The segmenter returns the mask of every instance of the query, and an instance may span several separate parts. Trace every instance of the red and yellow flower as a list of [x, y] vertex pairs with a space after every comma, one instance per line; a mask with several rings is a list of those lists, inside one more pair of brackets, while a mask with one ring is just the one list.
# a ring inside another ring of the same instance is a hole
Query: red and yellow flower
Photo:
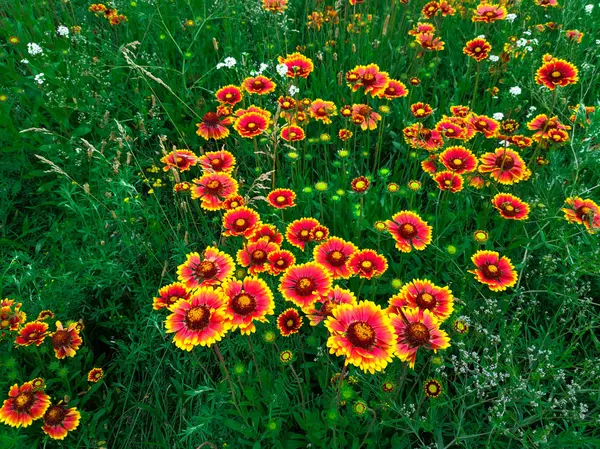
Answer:
[[267, 196], [267, 202], [273, 207], [279, 209], [283, 209], [292, 207], [296, 206], [295, 202], [296, 198], [295, 192], [289, 189], [282, 188], [271, 191]]
[[390, 318], [397, 337], [396, 354], [401, 361], [409, 363], [410, 368], [414, 368], [418, 349], [422, 347], [436, 351], [442, 349], [447, 349], [450, 345], [450, 340], [446, 332], [439, 328], [439, 321], [433, 313], [428, 310], [421, 310], [418, 308], [407, 307], [401, 310], [399, 314], [392, 314]]
[[517, 183], [524, 179], [526, 168], [525, 162], [517, 152], [507, 148], [498, 148], [492, 153], [486, 153], [480, 157], [479, 173], [490, 173], [491, 177], [502, 184], [510, 184]]
[[349, 259], [358, 249], [354, 244], [335, 236], [330, 238], [325, 242], [320, 244], [314, 248], [313, 254], [315, 262], [319, 263], [329, 271], [333, 279], [345, 278], [349, 278], [352, 274], [349, 268], [346, 264]]
[[400, 211], [393, 216], [392, 219], [386, 222], [388, 230], [396, 242], [396, 248], [403, 252], [411, 252], [413, 248], [416, 250], [424, 250], [426, 246], [431, 243], [432, 233], [432, 227], [427, 224], [420, 216], [413, 212], [409, 211]]
[[51, 342], [57, 358], [62, 359], [66, 357], [74, 357], [77, 351], [83, 342], [77, 329], [77, 323], [73, 323], [64, 328], [61, 322], [57, 320], [56, 325], [56, 331], [51, 334]]
[[382, 255], [371, 249], [365, 249], [357, 251], [350, 255], [346, 263], [348, 270], [354, 275], [358, 275], [362, 278], [370, 279], [373, 277], [379, 277], [387, 270], [388, 266], [387, 259]]
[[251, 235], [247, 237], [248, 242], [256, 242], [261, 239], [266, 238], [270, 242], [281, 245], [283, 241], [283, 236], [278, 230], [276, 226], [269, 224], [259, 223], [254, 229]]
[[331, 354], [345, 357], [345, 365], [351, 364], [366, 372], [374, 373], [383, 370], [392, 360], [397, 342], [391, 322], [387, 315], [380, 306], [370, 301], [361, 301], [357, 304], [340, 304], [332, 310], [332, 315], [326, 319], [325, 326], [330, 334], [327, 343]]
[[469, 272], [475, 275], [476, 280], [488, 286], [492, 291], [503, 291], [510, 287], [512, 287], [516, 284], [518, 277], [516, 272], [509, 258], [505, 256], [500, 257], [498, 252], [483, 250], [479, 250], [471, 258], [476, 267], [476, 270], [469, 270]]
[[228, 210], [237, 209], [235, 208], [241, 207], [245, 205], [245, 200], [242, 196], [238, 194], [228, 196], [224, 201], [223, 204], [223, 209]]
[[566, 131], [571, 129], [571, 127], [567, 125], [563, 125], [556, 116], [550, 118], [545, 114], [540, 114], [535, 117], [529, 122], [527, 124], [528, 129], [536, 132], [532, 136], [533, 140], [538, 141], [549, 138], [549, 133], [555, 130], [564, 130]]
[[224, 230], [223, 235], [228, 236], [241, 236], [248, 237], [253, 233], [260, 222], [260, 215], [254, 210], [244, 206], [234, 209], [228, 211], [223, 216], [222, 222]]
[[198, 159], [195, 154], [191, 151], [187, 150], [176, 149], [159, 160], [164, 164], [163, 170], [166, 172], [173, 168], [179, 169], [181, 172], [189, 170], [192, 166], [196, 165]]
[[259, 75], [255, 77], [248, 77], [243, 81], [242, 86], [247, 93], [251, 94], [264, 95], [272, 92], [276, 89], [276, 85], [273, 81], [263, 75]]
[[254, 277], [247, 277], [242, 281], [231, 279], [224, 282], [222, 286], [223, 291], [228, 299], [227, 305], [225, 313], [231, 324], [233, 330], [240, 329], [242, 334], [249, 334], [255, 332], [256, 329], [253, 321], [268, 322], [267, 315], [273, 315], [275, 306], [273, 294], [265, 282], [261, 279]]
[[365, 104], [354, 104], [352, 107], [352, 119], [353, 123], [359, 126], [363, 131], [367, 130], [373, 130], [377, 128], [377, 122], [381, 121], [381, 115], [375, 112], [374, 112], [372, 108]]
[[482, 61], [488, 57], [492, 47], [486, 39], [481, 38], [477, 38], [472, 40], [468, 41], [463, 49], [464, 54], [473, 58], [478, 62]]
[[205, 173], [220, 172], [229, 173], [233, 172], [237, 161], [231, 152], [224, 150], [219, 151], [209, 152], [205, 153], [198, 158], [198, 163]]
[[320, 225], [319, 221], [313, 218], [303, 218], [296, 220], [289, 224], [286, 231], [286, 238], [290, 244], [304, 251], [306, 243], [312, 241], [311, 232], [314, 228]]
[[16, 331], [26, 320], [26, 314], [20, 310], [22, 304], [9, 299], [0, 300], [0, 336], [3, 336], [5, 330]]
[[469, 150], [462, 146], [451, 146], [439, 154], [439, 161], [449, 170], [457, 174], [472, 172], [476, 169], [478, 161], [474, 154]]
[[290, 267], [295, 264], [296, 260], [294, 255], [290, 251], [284, 250], [277, 250], [268, 254], [267, 259], [268, 260], [267, 267], [267, 271], [271, 274], [276, 276], [284, 272]]
[[462, 176], [451, 171], [440, 171], [435, 174], [433, 178], [437, 183], [440, 190], [444, 191], [448, 190], [453, 193], [463, 190], [464, 185], [464, 181]]
[[15, 340], [15, 344], [19, 346], [29, 346], [33, 344], [40, 346], [44, 342], [45, 338], [49, 335], [48, 330], [49, 327], [47, 323], [39, 321], [34, 321], [25, 324], [19, 331], [17, 336]]
[[50, 405], [50, 397], [43, 392], [42, 389], [38, 389], [33, 386], [32, 382], [27, 382], [22, 385], [14, 384], [9, 391], [9, 398], [4, 401], [2, 408], [0, 408], [0, 422], [16, 428], [21, 427], [28, 427], [35, 420], [42, 418]]
[[191, 199], [201, 199], [201, 208], [208, 210], [217, 210], [222, 209], [224, 200], [229, 196], [237, 194], [238, 190], [238, 182], [228, 173], [213, 172], [204, 174], [201, 178], [193, 180], [193, 185], [191, 191]]
[[310, 117], [318, 121], [321, 121], [326, 124], [331, 124], [331, 117], [337, 115], [337, 108], [333, 101], [327, 101], [320, 99], [315, 99], [311, 104], [308, 110]]
[[175, 333], [173, 340], [177, 347], [184, 350], [191, 351], [196, 345], [209, 346], [221, 339], [231, 327], [231, 323], [228, 318], [226, 310], [228, 302], [226, 295], [220, 290], [216, 290], [211, 287], [202, 286], [198, 288], [189, 300], [182, 299], [171, 307], [172, 314], [168, 316], [165, 322], [166, 333]]
[[[441, 287], [437, 286], [432, 282], [426, 279], [415, 279], [404, 285], [399, 293], [395, 297], [394, 301], [390, 300], [390, 307], [402, 308], [406, 306], [412, 308], [417, 308], [421, 310], [428, 310], [441, 322], [445, 321], [452, 313], [454, 309], [454, 298], [451, 291], [448, 287]], [[391, 313], [400, 313], [396, 310], [389, 311]]]
[[497, 121], [484, 115], [475, 115], [473, 114], [470, 119], [470, 123], [475, 130], [475, 131], [483, 133], [487, 138], [491, 138], [496, 137], [499, 131], [500, 127], [500, 123]]
[[433, 113], [433, 110], [429, 104], [421, 102], [418, 102], [411, 105], [411, 112], [415, 118], [423, 118], [427, 117]]
[[94, 383], [98, 382], [100, 380], [104, 377], [104, 372], [102, 368], [93, 368], [93, 369], [89, 371], [87, 378], [88, 381]]
[[385, 87], [378, 95], [379, 97], [391, 100], [392, 99], [405, 97], [409, 94], [405, 84], [401, 82], [396, 80], [390, 79]]
[[278, 316], [277, 321], [277, 326], [282, 336], [286, 336], [286, 337], [298, 332], [303, 323], [303, 319], [296, 309], [290, 308], [284, 311]]
[[59, 403], [48, 408], [43, 417], [44, 423], [42, 430], [51, 438], [57, 440], [62, 440], [67, 436], [68, 432], [75, 430], [79, 425], [81, 414], [75, 407], [67, 408], [64, 404]]
[[[331, 316], [334, 309], [341, 304], [351, 304], [356, 305], [357, 301], [355, 295], [350, 290], [335, 286], [328, 292], [327, 296], [322, 297], [315, 303], [315, 307], [305, 310], [310, 321], [310, 326], [315, 326], [322, 321]], [[317, 309], [317, 305], [320, 307]]]
[[577, 83], [579, 79], [578, 74], [578, 70], [576, 66], [564, 60], [553, 58], [552, 60], [543, 64], [536, 72], [535, 80], [537, 84], [547, 86], [550, 90], [554, 90], [558, 86], [564, 87], [568, 85]]
[[351, 182], [351, 187], [354, 192], [359, 193], [364, 193], [368, 189], [370, 185], [370, 181], [364, 176], [359, 176], [361, 177], [354, 178]]
[[178, 266], [177, 272], [179, 281], [183, 283], [187, 289], [194, 289], [202, 286], [206, 286], [218, 284], [232, 276], [235, 269], [235, 265], [231, 256], [227, 254], [215, 247], [209, 245], [201, 255], [196, 252], [188, 254], [185, 262]]
[[217, 99], [220, 103], [228, 105], [233, 106], [242, 101], [243, 97], [242, 92], [240, 88], [234, 85], [228, 85], [219, 89], [215, 94]]
[[305, 139], [305, 133], [303, 129], [298, 126], [291, 125], [282, 127], [280, 133], [280, 137], [284, 140], [290, 142], [301, 141]]
[[252, 138], [261, 134], [269, 127], [269, 118], [260, 112], [246, 112], [238, 117], [234, 123], [234, 129], [238, 132], [241, 137], [248, 138]]
[[230, 132], [226, 126], [231, 125], [231, 120], [229, 116], [222, 117], [219, 113], [213, 112], [208, 112], [203, 117], [201, 122], [196, 125], [198, 127], [197, 134], [207, 140], [211, 139], [218, 140], [228, 137]]
[[314, 69], [314, 65], [311, 59], [306, 57], [300, 53], [296, 52], [297, 53], [290, 54], [285, 57], [279, 56], [278, 58], [278, 62], [287, 66], [288, 70], [286, 76], [290, 78], [297, 78], [295, 77], [307, 78]]
[[505, 7], [501, 5], [497, 5], [491, 4], [485, 2], [477, 6], [472, 17], [472, 22], [478, 22], [491, 23], [500, 20], [506, 19], [507, 15], [507, 11]]
[[340, 129], [338, 133], [338, 138], [339, 136], [340, 140], [345, 141], [349, 140], [353, 135], [352, 131], [351, 131], [347, 129]]
[[332, 284], [332, 278], [328, 271], [321, 265], [315, 262], [309, 262], [304, 264], [291, 266], [283, 275], [280, 280], [279, 290], [286, 300], [292, 302], [302, 309], [312, 307], [317, 300], [328, 293]]
[[278, 245], [269, 241], [268, 237], [264, 237], [255, 242], [250, 242], [237, 252], [237, 261], [241, 266], [246, 267], [251, 275], [256, 275], [261, 272], [267, 271], [268, 254], [279, 249]]
[[583, 199], [579, 197], [570, 197], [565, 200], [566, 208], [561, 209], [565, 216], [565, 219], [570, 223], [582, 224], [585, 226], [589, 233], [594, 233], [600, 230], [600, 206], [590, 199]]
[[512, 194], [504, 193], [497, 193], [491, 201], [493, 206], [498, 210], [503, 218], [514, 220], [523, 220], [527, 219], [530, 208], [528, 204]]
[[373, 97], [379, 96], [386, 88], [390, 79], [387, 72], [380, 71], [378, 64], [370, 64], [366, 66], [357, 66], [346, 74], [346, 79], [350, 88], [355, 92], [362, 88], [364, 90], [363, 94], [369, 94]]

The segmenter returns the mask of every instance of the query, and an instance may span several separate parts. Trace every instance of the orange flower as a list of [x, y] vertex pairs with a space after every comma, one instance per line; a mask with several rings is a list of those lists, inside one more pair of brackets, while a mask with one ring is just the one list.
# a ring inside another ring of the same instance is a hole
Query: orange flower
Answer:
[[422, 220], [419, 215], [410, 211], [400, 211], [393, 216], [391, 221], [386, 222], [388, 231], [392, 236], [396, 242], [396, 248], [403, 252], [411, 252], [413, 248], [416, 250], [423, 250], [431, 243], [432, 231], [432, 227]]
[[56, 331], [51, 335], [51, 339], [55, 354], [58, 359], [62, 359], [66, 357], [74, 357], [77, 351], [83, 342], [77, 329], [77, 323], [72, 323], [66, 328], [63, 327], [61, 321], [56, 321]]
[[228, 236], [243, 236], [248, 237], [254, 232], [260, 221], [260, 217], [258, 213], [252, 209], [243, 206], [226, 212], [224, 213], [222, 221], [224, 229], [223, 235]]
[[307, 78], [310, 73], [314, 70], [314, 66], [312, 60], [297, 52], [292, 54], [288, 55], [284, 58], [281, 56], [278, 57], [278, 62], [287, 66], [288, 70], [286, 76], [290, 78], [297, 78], [295, 77]]
[[499, 131], [500, 126], [499, 122], [484, 115], [473, 115], [470, 119], [470, 124], [474, 127], [476, 131], [483, 133], [488, 138], [496, 137]]
[[403, 302], [409, 307], [429, 311], [441, 322], [450, 317], [454, 308], [454, 299], [452, 293], [448, 287], [439, 287], [429, 280], [415, 279], [404, 285], [401, 290], [396, 296], [402, 298]]
[[549, 138], [549, 133], [553, 130], [569, 130], [572, 128], [567, 125], [563, 125], [556, 116], [550, 118], [545, 114], [541, 114], [534, 117], [530, 122], [526, 123], [529, 130], [536, 131], [532, 136], [533, 140], [538, 141]]
[[355, 124], [361, 127], [362, 131], [369, 130], [373, 130], [377, 128], [377, 122], [381, 120], [381, 115], [374, 112], [372, 108], [367, 105], [363, 104], [354, 104], [352, 107], [352, 119]]
[[238, 188], [238, 183], [231, 175], [225, 172], [205, 173], [201, 178], [193, 180], [194, 184], [191, 190], [191, 199], [201, 199], [201, 208], [208, 210], [217, 210], [222, 209], [224, 200], [229, 196], [237, 194]]
[[346, 79], [353, 92], [355, 92], [362, 88], [364, 89], [364, 94], [369, 94], [373, 97], [379, 96], [386, 88], [390, 79], [388, 73], [380, 71], [378, 64], [370, 64], [366, 66], [357, 66], [349, 72], [347, 74]]
[[269, 119], [264, 114], [257, 112], [246, 112], [237, 118], [234, 124], [234, 129], [239, 133], [241, 137], [250, 138], [257, 136], [264, 132], [269, 127]]
[[433, 113], [433, 110], [430, 105], [422, 102], [419, 102], [412, 105], [411, 106], [411, 111], [413, 115], [417, 118], [423, 118], [427, 117]]
[[19, 346], [29, 346], [33, 344], [40, 346], [48, 335], [48, 324], [43, 322], [36, 321], [25, 324], [19, 331], [18, 335], [15, 340], [15, 344]]
[[104, 372], [102, 368], [93, 368], [93, 369], [89, 371], [87, 378], [89, 382], [95, 383], [102, 379], [104, 376]]
[[479, 62], [487, 58], [492, 48], [490, 44], [486, 40], [482, 38], [477, 38], [472, 40], [468, 41], [463, 49], [463, 53], [471, 57]]
[[279, 250], [279, 246], [277, 244], [270, 242], [268, 238], [264, 237], [255, 242], [252, 242], [244, 246], [245, 247], [237, 252], [237, 262], [244, 267], [248, 267], [248, 272], [252, 275], [256, 275], [267, 270], [268, 254], [274, 251]]
[[566, 207], [560, 210], [565, 213], [565, 219], [570, 223], [583, 224], [587, 229], [589, 233], [594, 233], [600, 230], [600, 208], [595, 202], [590, 199], [583, 199], [579, 197], [570, 197], [565, 200]]
[[[334, 286], [326, 296], [320, 298], [315, 304], [314, 308], [307, 309], [308, 318], [309, 318], [311, 327], [317, 325], [328, 317], [332, 316], [333, 311], [339, 304], [351, 304], [356, 305], [357, 301], [355, 295], [349, 290], [341, 288], [338, 286]], [[318, 310], [315, 306], [319, 305]]]
[[292, 190], [288, 189], [275, 189], [268, 194], [266, 199], [269, 205], [278, 209], [283, 209], [293, 207], [297, 204], [295, 204], [296, 194]]
[[344, 278], [348, 278], [352, 275], [346, 264], [351, 255], [355, 253], [359, 249], [352, 243], [344, 240], [338, 237], [331, 237], [325, 242], [320, 244], [314, 248], [313, 253], [314, 260], [328, 270], [334, 279]]
[[183, 172], [188, 170], [197, 163], [197, 157], [192, 151], [184, 150], [177, 149], [163, 157], [160, 161], [164, 164], [163, 171], [168, 172], [172, 168], [176, 168]]
[[197, 134], [207, 140], [211, 139], [218, 140], [223, 139], [229, 136], [229, 129], [225, 127], [231, 124], [231, 121], [229, 117], [223, 117], [217, 113], [213, 112], [208, 112], [203, 117], [201, 122], [196, 125], [198, 127]]
[[426, 3], [422, 9], [422, 15], [429, 19], [432, 17], [439, 11], [440, 5], [437, 1], [431, 1], [427, 3]]
[[478, 161], [474, 154], [469, 150], [462, 146], [450, 146], [438, 156], [441, 163], [449, 170], [457, 174], [472, 172], [476, 169]]
[[284, 140], [290, 142], [301, 141], [305, 139], [305, 134], [304, 130], [300, 127], [291, 125], [292, 126], [286, 126], [282, 127], [280, 133], [280, 137]]
[[242, 101], [243, 97], [242, 92], [237, 86], [233, 85], [228, 85], [219, 89], [215, 94], [217, 99], [220, 103], [229, 105], [233, 106]]
[[472, 261], [476, 266], [476, 270], [467, 270], [474, 275], [478, 282], [488, 285], [491, 291], [503, 291], [510, 287], [512, 287], [516, 284], [518, 276], [509, 258], [505, 256], [500, 257], [498, 252], [483, 250], [479, 250], [472, 257]]
[[303, 319], [302, 318], [296, 309], [290, 308], [280, 314], [277, 319], [277, 326], [280, 331], [281, 335], [286, 337], [298, 332], [303, 323]]
[[384, 89], [377, 95], [381, 98], [392, 99], [404, 97], [408, 96], [408, 90], [405, 84], [401, 82], [396, 80], [390, 79]]
[[491, 23], [498, 20], [502, 20], [506, 19], [507, 15], [507, 11], [505, 7], [500, 5], [496, 5], [485, 3], [481, 3], [483, 4], [478, 5], [473, 14], [472, 19], [473, 22], [480, 22]]
[[272, 92], [276, 89], [276, 84], [268, 78], [259, 74], [258, 76], [254, 77], [248, 77], [243, 81], [242, 86], [249, 94], [253, 94], [264, 95]]
[[228, 151], [224, 150], [219, 150], [221, 151], [207, 152], [198, 158], [198, 163], [205, 173], [219, 172], [228, 173], [232, 173], [235, 167], [236, 161], [235, 157]]
[[249, 242], [256, 242], [261, 239], [266, 238], [270, 242], [280, 245], [283, 241], [283, 236], [274, 225], [268, 224], [260, 223], [256, 225], [253, 231], [250, 235], [246, 237]]
[[535, 78], [536, 83], [547, 87], [551, 90], [554, 90], [558, 86], [564, 87], [570, 84], [575, 84], [579, 80], [578, 75], [578, 70], [576, 66], [564, 60], [555, 58], [548, 62], [545, 63], [537, 70]]
[[222, 287], [224, 293], [228, 299], [226, 310], [226, 315], [232, 326], [232, 330], [240, 329], [242, 334], [249, 334], [255, 332], [256, 329], [253, 321], [268, 322], [267, 315], [273, 315], [275, 305], [273, 295], [266, 282], [261, 279], [251, 277], [247, 277], [242, 281], [231, 279], [225, 282]]
[[80, 412], [74, 407], [68, 409], [62, 404], [55, 405], [52, 405], [48, 408], [43, 417], [44, 423], [42, 430], [51, 438], [57, 440], [62, 440], [67, 436], [68, 432], [75, 430], [78, 426], [80, 421]]
[[365, 249], [354, 252], [348, 259], [346, 263], [347, 267], [353, 275], [358, 275], [362, 278], [370, 279], [373, 277], [379, 277], [387, 270], [388, 266], [387, 260], [384, 256], [379, 254], [375, 251], [370, 249]]
[[[201, 255], [195, 252], [188, 254], [185, 262], [177, 267], [178, 280], [183, 283], [187, 289], [195, 289], [201, 286], [206, 286], [218, 284], [232, 276], [235, 269], [235, 265], [231, 256], [219, 250], [215, 247], [209, 245]], [[190, 299], [183, 296], [179, 299]]]
[[444, 191], [448, 190], [454, 193], [458, 192], [463, 190], [464, 181], [461, 175], [455, 173], [451, 171], [442, 171], [435, 174], [434, 179], [437, 183], [440, 190]]
[[311, 234], [312, 229], [319, 225], [320, 225], [319, 221], [313, 218], [301, 218], [303, 219], [296, 220], [289, 224], [286, 231], [286, 238], [290, 244], [304, 251], [306, 243], [312, 241]]
[[444, 50], [445, 42], [440, 39], [430, 32], [420, 33], [416, 36], [415, 35], [415, 40], [423, 49], [431, 51], [440, 51]]
[[228, 210], [236, 209], [237, 208], [245, 205], [245, 201], [243, 197], [237, 194], [234, 194], [229, 196], [224, 200], [223, 205], [223, 209]]
[[289, 268], [282, 276], [280, 280], [279, 290], [286, 301], [292, 302], [302, 309], [312, 306], [321, 296], [325, 296], [331, 288], [332, 282], [331, 274], [320, 264], [313, 262], [309, 262], [301, 265], [295, 265]]
[[331, 124], [331, 120], [330, 117], [337, 115], [337, 109], [335, 105], [332, 101], [327, 101], [320, 99], [315, 99], [309, 107], [309, 111], [310, 117], [318, 121], [321, 121], [326, 124]]
[[350, 130], [346, 129], [340, 129], [338, 133], [340, 140], [345, 141], [349, 140], [353, 135], [353, 134]]
[[511, 184], [520, 182], [524, 178], [526, 169], [525, 163], [519, 154], [512, 150], [507, 148], [498, 148], [492, 153], [486, 153], [480, 157], [481, 163], [479, 167], [479, 172], [484, 173], [490, 173], [490, 176], [502, 184]]
[[351, 187], [354, 192], [359, 193], [364, 193], [368, 189], [370, 185], [370, 181], [365, 177], [361, 176], [356, 178], [351, 181]]
[[523, 220], [527, 219], [530, 208], [528, 204], [516, 196], [506, 193], [497, 193], [491, 201], [493, 206], [498, 210], [503, 218], [515, 220]]
[[267, 11], [277, 14], [281, 13], [287, 9], [287, 4], [288, 0], [262, 0], [262, 8]]
[[290, 251], [284, 250], [276, 250], [268, 254], [267, 259], [268, 260], [267, 267], [267, 271], [271, 274], [277, 276], [283, 272], [284, 272], [291, 266], [295, 264], [296, 260], [294, 255]]
[[9, 391], [9, 398], [4, 401], [2, 408], [0, 408], [0, 423], [4, 423], [12, 427], [28, 427], [35, 420], [42, 418], [50, 405], [50, 397], [44, 393], [41, 389], [36, 389], [31, 382], [27, 382], [19, 387], [18, 384], [14, 384]]

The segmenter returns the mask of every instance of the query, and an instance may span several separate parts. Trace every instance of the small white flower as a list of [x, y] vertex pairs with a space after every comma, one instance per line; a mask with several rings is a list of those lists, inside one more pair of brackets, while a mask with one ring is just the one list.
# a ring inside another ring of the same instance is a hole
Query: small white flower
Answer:
[[533, 50], [534, 49], [530, 46], [527, 46], [526, 49], [527, 51], [532, 52]]
[[493, 62], [497, 62], [499, 59], [499, 57], [495, 55], [490, 55], [489, 58], [489, 60]]
[[530, 106], [529, 111], [530, 111], [532, 112], [537, 110], [537, 107], [533, 106]]
[[595, 41], [596, 45], [600, 45], [600, 40], [597, 40]]
[[506, 19], [507, 21], [512, 23], [515, 19], [516, 19], [517, 15], [512, 13], [511, 14], [507, 14]]
[[261, 73], [265, 71], [269, 66], [269, 65], [265, 63], [261, 63], [259, 67], [259, 73]]
[[477, 38], [481, 39], [485, 39], [485, 35], [482, 34], [482, 35], [477, 36]]
[[285, 77], [288, 71], [288, 69], [287, 65], [282, 63], [283, 64], [279, 64], [276, 66], [276, 70], [279, 75], [283, 77]]
[[224, 63], [227, 68], [230, 68], [235, 66], [237, 62], [236, 62], [235, 58], [231, 57], [228, 57], [224, 59]]
[[57, 34], [62, 37], [67, 37], [69, 34], [69, 30], [66, 26], [62, 25], [60, 25], [57, 29]]
[[592, 10], [593, 10], [594, 6], [593, 4], [589, 4], [585, 6], [585, 11], [587, 14], [591, 14]]
[[299, 94], [299, 88], [293, 85], [291, 87], [290, 85], [289, 92], [290, 96], [295, 96], [298, 92]]
[[26, 59], [22, 59], [20, 62], [23, 64], [28, 64], [29, 62], [30, 61]]
[[223, 63], [218, 63], [216, 67], [217, 70], [222, 69], [220, 68], [225, 67], [225, 64]]
[[28, 43], [27, 45], [29, 54], [33, 56], [44, 53], [43, 52], [43, 50], [38, 44], [34, 43]]
[[34, 80], [35, 80], [37, 84], [41, 85], [44, 84], [45, 80], [44, 77], [45, 77], [44, 73], [40, 73], [36, 75], [35, 74]]
[[521, 38], [519, 39], [518, 39], [516, 43], [517, 47], [522, 47], [528, 44], [528, 43], [527, 39]]
[[520, 87], [518, 86], [514, 86], [510, 88], [509, 93], [514, 96], [520, 95], [522, 91]]
[[504, 116], [504, 114], [500, 112], [496, 113], [494, 113], [492, 117], [494, 118], [492, 119], [499, 121], [503, 120]]
[[532, 34], [531, 31], [527, 31], [529, 30], [525, 31], [524, 30], [523, 34], [529, 36]]

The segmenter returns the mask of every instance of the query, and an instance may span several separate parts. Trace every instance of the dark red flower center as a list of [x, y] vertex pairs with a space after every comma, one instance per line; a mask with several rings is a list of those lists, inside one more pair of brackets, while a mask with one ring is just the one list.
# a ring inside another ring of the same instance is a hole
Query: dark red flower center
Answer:
[[423, 346], [429, 341], [430, 337], [430, 333], [428, 327], [423, 323], [418, 322], [416, 323], [410, 323], [407, 328], [406, 335], [407, 341], [410, 346], [414, 347]]
[[257, 249], [252, 252], [251, 256], [253, 263], [257, 264], [261, 264], [265, 262], [267, 257], [267, 255], [264, 250]]
[[15, 411], [22, 413], [24, 412], [28, 413], [29, 410], [33, 405], [35, 401], [35, 397], [33, 393], [29, 392], [21, 392], [14, 398], [14, 407]]
[[300, 296], [308, 296], [312, 294], [316, 287], [315, 283], [312, 279], [308, 278], [300, 278], [297, 282], [294, 288], [295, 292]]
[[418, 232], [416, 228], [413, 224], [407, 223], [405, 223], [400, 226], [399, 231], [400, 234], [402, 238], [406, 239], [410, 239], [415, 237], [416, 236]]
[[244, 292], [242, 292], [233, 298], [231, 303], [231, 307], [234, 311], [236, 313], [240, 315], [246, 315], [252, 312], [256, 309], [256, 301], [254, 297]]
[[44, 421], [45, 425], [50, 426], [56, 426], [62, 423], [66, 415], [67, 411], [65, 408], [59, 405], [55, 405], [50, 407], [47, 411], [44, 416]]
[[513, 168], [515, 164], [515, 163], [514, 159], [510, 156], [501, 156], [496, 159], [496, 166], [504, 169], [505, 170], [509, 170]]
[[488, 264], [481, 267], [481, 270], [486, 278], [491, 279], [499, 279], [501, 275], [501, 272], [499, 268], [496, 264]]
[[299, 240], [304, 241], [306, 242], [310, 240], [310, 231], [305, 229], [299, 232], [298, 235]]
[[213, 112], [207, 112], [203, 117], [202, 121], [208, 126], [212, 127], [216, 127], [219, 123], [219, 118], [217, 114]]
[[58, 347], [65, 346], [69, 345], [71, 341], [71, 336], [69, 331], [65, 330], [58, 330], [53, 334], [52, 339], [52, 343], [54, 347]]
[[195, 306], [190, 308], [187, 313], [185, 319], [186, 324], [189, 329], [197, 331], [203, 330], [207, 326], [209, 322], [210, 314], [210, 310], [206, 306], [203, 305], [199, 306]]
[[346, 262], [346, 257], [341, 251], [335, 250], [327, 254], [326, 259], [329, 264], [335, 267], [337, 267], [344, 266]]
[[234, 220], [232, 227], [236, 232], [242, 232], [246, 230], [248, 226], [248, 221], [242, 218], [241, 218]]
[[368, 349], [372, 347], [376, 339], [376, 335], [375, 331], [371, 325], [365, 322], [361, 321], [356, 321], [348, 326], [346, 333], [347, 338], [353, 346], [364, 349]]
[[196, 275], [201, 278], [208, 279], [213, 278], [218, 272], [218, 268], [216, 264], [212, 261], [204, 260], [198, 264], [195, 270]]
[[208, 192], [212, 194], [216, 194], [221, 190], [222, 186], [221, 182], [217, 180], [212, 180], [207, 183], [205, 187]]
[[519, 209], [516, 207], [512, 205], [513, 204], [509, 202], [505, 202], [500, 205], [500, 207], [504, 214], [504, 215], [512, 217], [517, 215], [519, 213]]
[[264, 87], [264, 83], [262, 81], [258, 80], [254, 80], [252, 84], [255, 89], [262, 89]]
[[362, 260], [359, 265], [361, 270], [364, 272], [371, 272], [375, 268], [373, 262], [368, 260]]
[[223, 166], [223, 160], [219, 158], [215, 158], [211, 159], [210, 163], [213, 169], [217, 169]]
[[421, 309], [425, 309], [432, 310], [436, 306], [437, 302], [435, 296], [431, 294], [426, 292], [422, 292], [417, 295], [415, 299], [416, 303]]

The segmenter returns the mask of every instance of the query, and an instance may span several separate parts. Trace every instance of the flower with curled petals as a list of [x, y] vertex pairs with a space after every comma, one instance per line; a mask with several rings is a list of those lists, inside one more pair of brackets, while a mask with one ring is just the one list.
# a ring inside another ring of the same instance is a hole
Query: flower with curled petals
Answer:
[[371, 249], [365, 249], [354, 252], [348, 259], [346, 263], [347, 267], [353, 275], [357, 275], [362, 278], [370, 279], [374, 277], [379, 277], [387, 270], [388, 266], [387, 259], [382, 255]]
[[491, 200], [492, 204], [500, 213], [503, 218], [513, 220], [524, 220], [528, 218], [528, 214], [530, 210], [530, 206], [519, 198], [511, 194], [505, 193], [498, 193]]
[[476, 267], [474, 270], [467, 270], [474, 275], [477, 281], [484, 284], [488, 285], [491, 291], [503, 291], [510, 287], [513, 287], [517, 283], [518, 276], [509, 258], [505, 256], [500, 257], [499, 253], [494, 251], [480, 250], [475, 253], [471, 258]]
[[228, 300], [225, 313], [231, 324], [233, 330], [240, 329], [242, 334], [247, 334], [254, 333], [256, 329], [253, 321], [268, 322], [267, 315], [273, 315], [275, 306], [273, 294], [264, 280], [254, 277], [246, 277], [243, 281], [232, 279], [225, 281], [222, 286], [223, 291]]
[[[206, 286], [218, 284], [232, 276], [235, 269], [235, 265], [231, 256], [227, 254], [215, 247], [209, 245], [202, 254], [195, 252], [188, 254], [185, 262], [178, 266], [177, 272], [179, 281], [184, 284], [187, 289], [194, 289], [202, 286]], [[183, 296], [182, 299], [188, 299]]]
[[304, 264], [291, 266], [282, 276], [280, 280], [279, 290], [286, 301], [292, 302], [297, 306], [303, 309], [313, 306], [315, 302], [328, 293], [332, 284], [331, 274], [321, 265], [315, 262], [309, 262]]
[[431, 243], [432, 233], [432, 227], [427, 224], [420, 216], [413, 212], [409, 211], [400, 211], [393, 216], [392, 219], [386, 222], [388, 231], [392, 236], [396, 242], [396, 248], [403, 252], [411, 252], [412, 249], [419, 250], [424, 250], [426, 246]]

